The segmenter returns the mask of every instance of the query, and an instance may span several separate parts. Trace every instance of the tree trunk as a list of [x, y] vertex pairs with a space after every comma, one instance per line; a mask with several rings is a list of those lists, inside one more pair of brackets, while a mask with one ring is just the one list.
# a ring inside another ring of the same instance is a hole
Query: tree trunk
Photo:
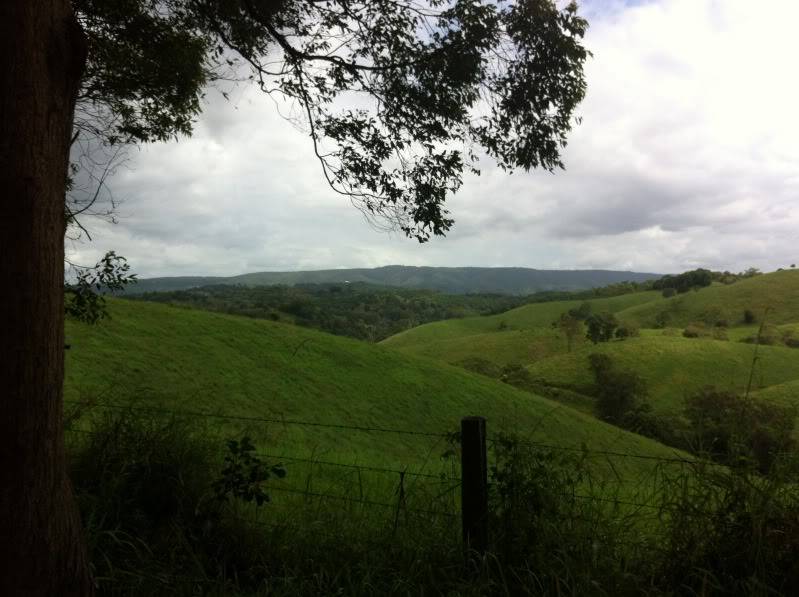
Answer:
[[68, 0], [1, 0], [0, 5], [0, 241], [0, 312], [3, 347], [0, 351], [0, 596], [64, 596], [92, 594], [93, 590], [79, 517], [67, 476], [62, 424], [64, 356], [63, 325], [63, 265], [64, 203], [70, 133], [76, 95], [86, 54], [85, 42]]

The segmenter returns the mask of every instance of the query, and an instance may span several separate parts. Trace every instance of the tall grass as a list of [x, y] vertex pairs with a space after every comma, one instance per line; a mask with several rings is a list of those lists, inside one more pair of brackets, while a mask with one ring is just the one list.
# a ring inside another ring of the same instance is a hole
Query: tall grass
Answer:
[[[225, 469], [226, 438], [197, 422], [122, 412], [96, 420], [91, 433], [71, 433], [72, 478], [83, 514], [96, 580], [101, 594], [148, 595], [596, 595], [757, 595], [792, 594], [799, 586], [799, 506], [794, 485], [798, 469], [788, 457], [767, 476], [699, 462], [657, 471], [648, 501], [628, 497], [604, 477], [598, 481], [586, 456], [538, 448], [505, 436], [493, 441], [490, 454], [490, 548], [487, 554], [463, 554], [458, 517], [446, 516], [440, 500], [429, 487], [400, 496], [390, 483], [366, 486], [352, 478], [338, 487], [353, 500], [327, 500], [314, 491], [284, 494], [280, 490], [316, 482], [317, 467], [284, 461], [286, 479], [269, 478], [262, 490], [273, 499], [261, 506], [240, 499], [220, 500], [213, 489]], [[384, 502], [397, 508], [373, 506], [381, 491]]]

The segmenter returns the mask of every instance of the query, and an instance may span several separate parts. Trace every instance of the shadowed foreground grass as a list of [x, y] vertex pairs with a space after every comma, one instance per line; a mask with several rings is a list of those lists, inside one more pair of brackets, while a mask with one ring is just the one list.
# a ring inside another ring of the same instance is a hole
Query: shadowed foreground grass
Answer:
[[[497, 438], [490, 455], [490, 548], [488, 554], [463, 553], [458, 516], [444, 516], [441, 502], [396, 499], [397, 508], [384, 510], [357, 495], [357, 485], [349, 484], [350, 503], [318, 498], [312, 490], [290, 502], [268, 501], [260, 506], [217, 489], [226, 462], [216, 434], [195, 421], [123, 414], [96, 419], [91, 433], [69, 434], [72, 475], [87, 531], [94, 573], [100, 594], [149, 595], [648, 595], [701, 594], [764, 595], [791, 594], [798, 586], [799, 507], [791, 481], [797, 471], [793, 467], [770, 479], [699, 464], [662, 473], [657, 480], [658, 502], [640, 505], [612, 495], [606, 484], [600, 494], [593, 493], [591, 471], [578, 455], [525, 446], [512, 438]], [[311, 470], [285, 463], [286, 479], [271, 478], [257, 484], [269, 497], [278, 497], [283, 482], [315, 475]]]

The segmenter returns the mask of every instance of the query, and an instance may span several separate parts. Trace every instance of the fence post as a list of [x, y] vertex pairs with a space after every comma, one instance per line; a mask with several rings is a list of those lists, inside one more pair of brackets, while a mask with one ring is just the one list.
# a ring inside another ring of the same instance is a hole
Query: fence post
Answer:
[[464, 547], [467, 551], [475, 551], [482, 554], [488, 549], [488, 499], [486, 437], [486, 420], [482, 417], [466, 417], [461, 420], [461, 435], [462, 523]]

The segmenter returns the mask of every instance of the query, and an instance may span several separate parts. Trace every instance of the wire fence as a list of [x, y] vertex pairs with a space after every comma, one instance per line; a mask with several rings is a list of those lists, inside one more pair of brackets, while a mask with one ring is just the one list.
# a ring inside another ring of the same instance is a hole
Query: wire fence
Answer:
[[[427, 462], [417, 469], [386, 466], [371, 463], [343, 462], [332, 459], [270, 451], [258, 451], [256, 455], [270, 462], [295, 463], [305, 469], [293, 478], [306, 481], [303, 486], [269, 482], [266, 490], [271, 494], [282, 495], [302, 501], [317, 500], [339, 504], [343, 507], [357, 507], [383, 510], [392, 518], [396, 529], [399, 517], [411, 515], [463, 524], [464, 510], [460, 499], [471, 491], [463, 486], [463, 474], [457, 474], [455, 462], [450, 462], [449, 470], [430, 471], [424, 469]], [[193, 418], [263, 425], [280, 425], [333, 430], [340, 432], [408, 436], [435, 440], [434, 447], [444, 444], [452, 460], [458, 460], [462, 439], [460, 432], [439, 432], [332, 422], [312, 421], [280, 417], [263, 417], [183, 409], [172, 409], [155, 406], [67, 400], [66, 404], [77, 409], [94, 409], [181, 418]], [[626, 452], [604, 449], [590, 449], [586, 446], [567, 446], [518, 438], [516, 444], [535, 451], [551, 451], [571, 453], [611, 460], [635, 460], [667, 465], [695, 465], [698, 461], [675, 452], [668, 456]], [[661, 507], [643, 499], [604, 495], [600, 493], [572, 493], [563, 497], [620, 508], [650, 511], [656, 515]], [[496, 448], [506, 438], [496, 435], [483, 438], [483, 450]], [[81, 435], [92, 436], [96, 431], [73, 426], [67, 431]], [[363, 483], [362, 474], [377, 475], [385, 480], [370, 484]], [[357, 486], [347, 482], [339, 483], [345, 474], [357, 475]], [[372, 490], [375, 484], [382, 488], [382, 492]], [[327, 471], [319, 475], [313, 475], [314, 470]]]
[[[159, 407], [124, 404], [98, 403], [73, 400], [65, 400], [66, 404], [93, 408], [167, 415], [175, 417], [184, 417], [283, 425], [290, 426], [325, 428], [346, 431], [393, 434], [443, 439], [455, 443], [459, 436], [458, 432], [433, 432], [395, 428], [312, 421], [278, 417], [260, 417], [188, 410], [184, 409], [170, 409]], [[680, 456], [678, 451], [674, 450], [674, 456], [664, 456], [588, 448], [584, 446], [570, 446], [521, 439], [515, 440], [519, 445], [536, 448], [618, 458], [626, 458], [678, 464], [695, 464], [697, 459]], [[339, 466], [352, 466], [367, 470], [371, 467], [329, 462], [327, 464]], [[382, 468], [370, 469], [394, 473], [403, 472], [398, 469]], [[486, 441], [493, 443], [500, 440], [495, 436], [489, 436]], [[286, 455], [275, 457], [297, 460], [302, 459]], [[406, 474], [419, 474], [409, 472]]]
[[65, 400], [66, 404], [95, 408], [156, 414], [162, 414], [179, 417], [210, 418], [208, 419], [243, 421], [249, 422], [325, 428], [352, 431], [386, 433], [415, 436], [442, 438], [450, 438], [453, 434], [441, 433], [435, 433], [413, 430], [353, 425], [337, 423], [326, 423], [311, 421], [305, 421], [287, 418], [274, 418], [227, 414], [215, 412], [206, 412], [181, 409], [179, 410], [148, 406], [144, 406]]

